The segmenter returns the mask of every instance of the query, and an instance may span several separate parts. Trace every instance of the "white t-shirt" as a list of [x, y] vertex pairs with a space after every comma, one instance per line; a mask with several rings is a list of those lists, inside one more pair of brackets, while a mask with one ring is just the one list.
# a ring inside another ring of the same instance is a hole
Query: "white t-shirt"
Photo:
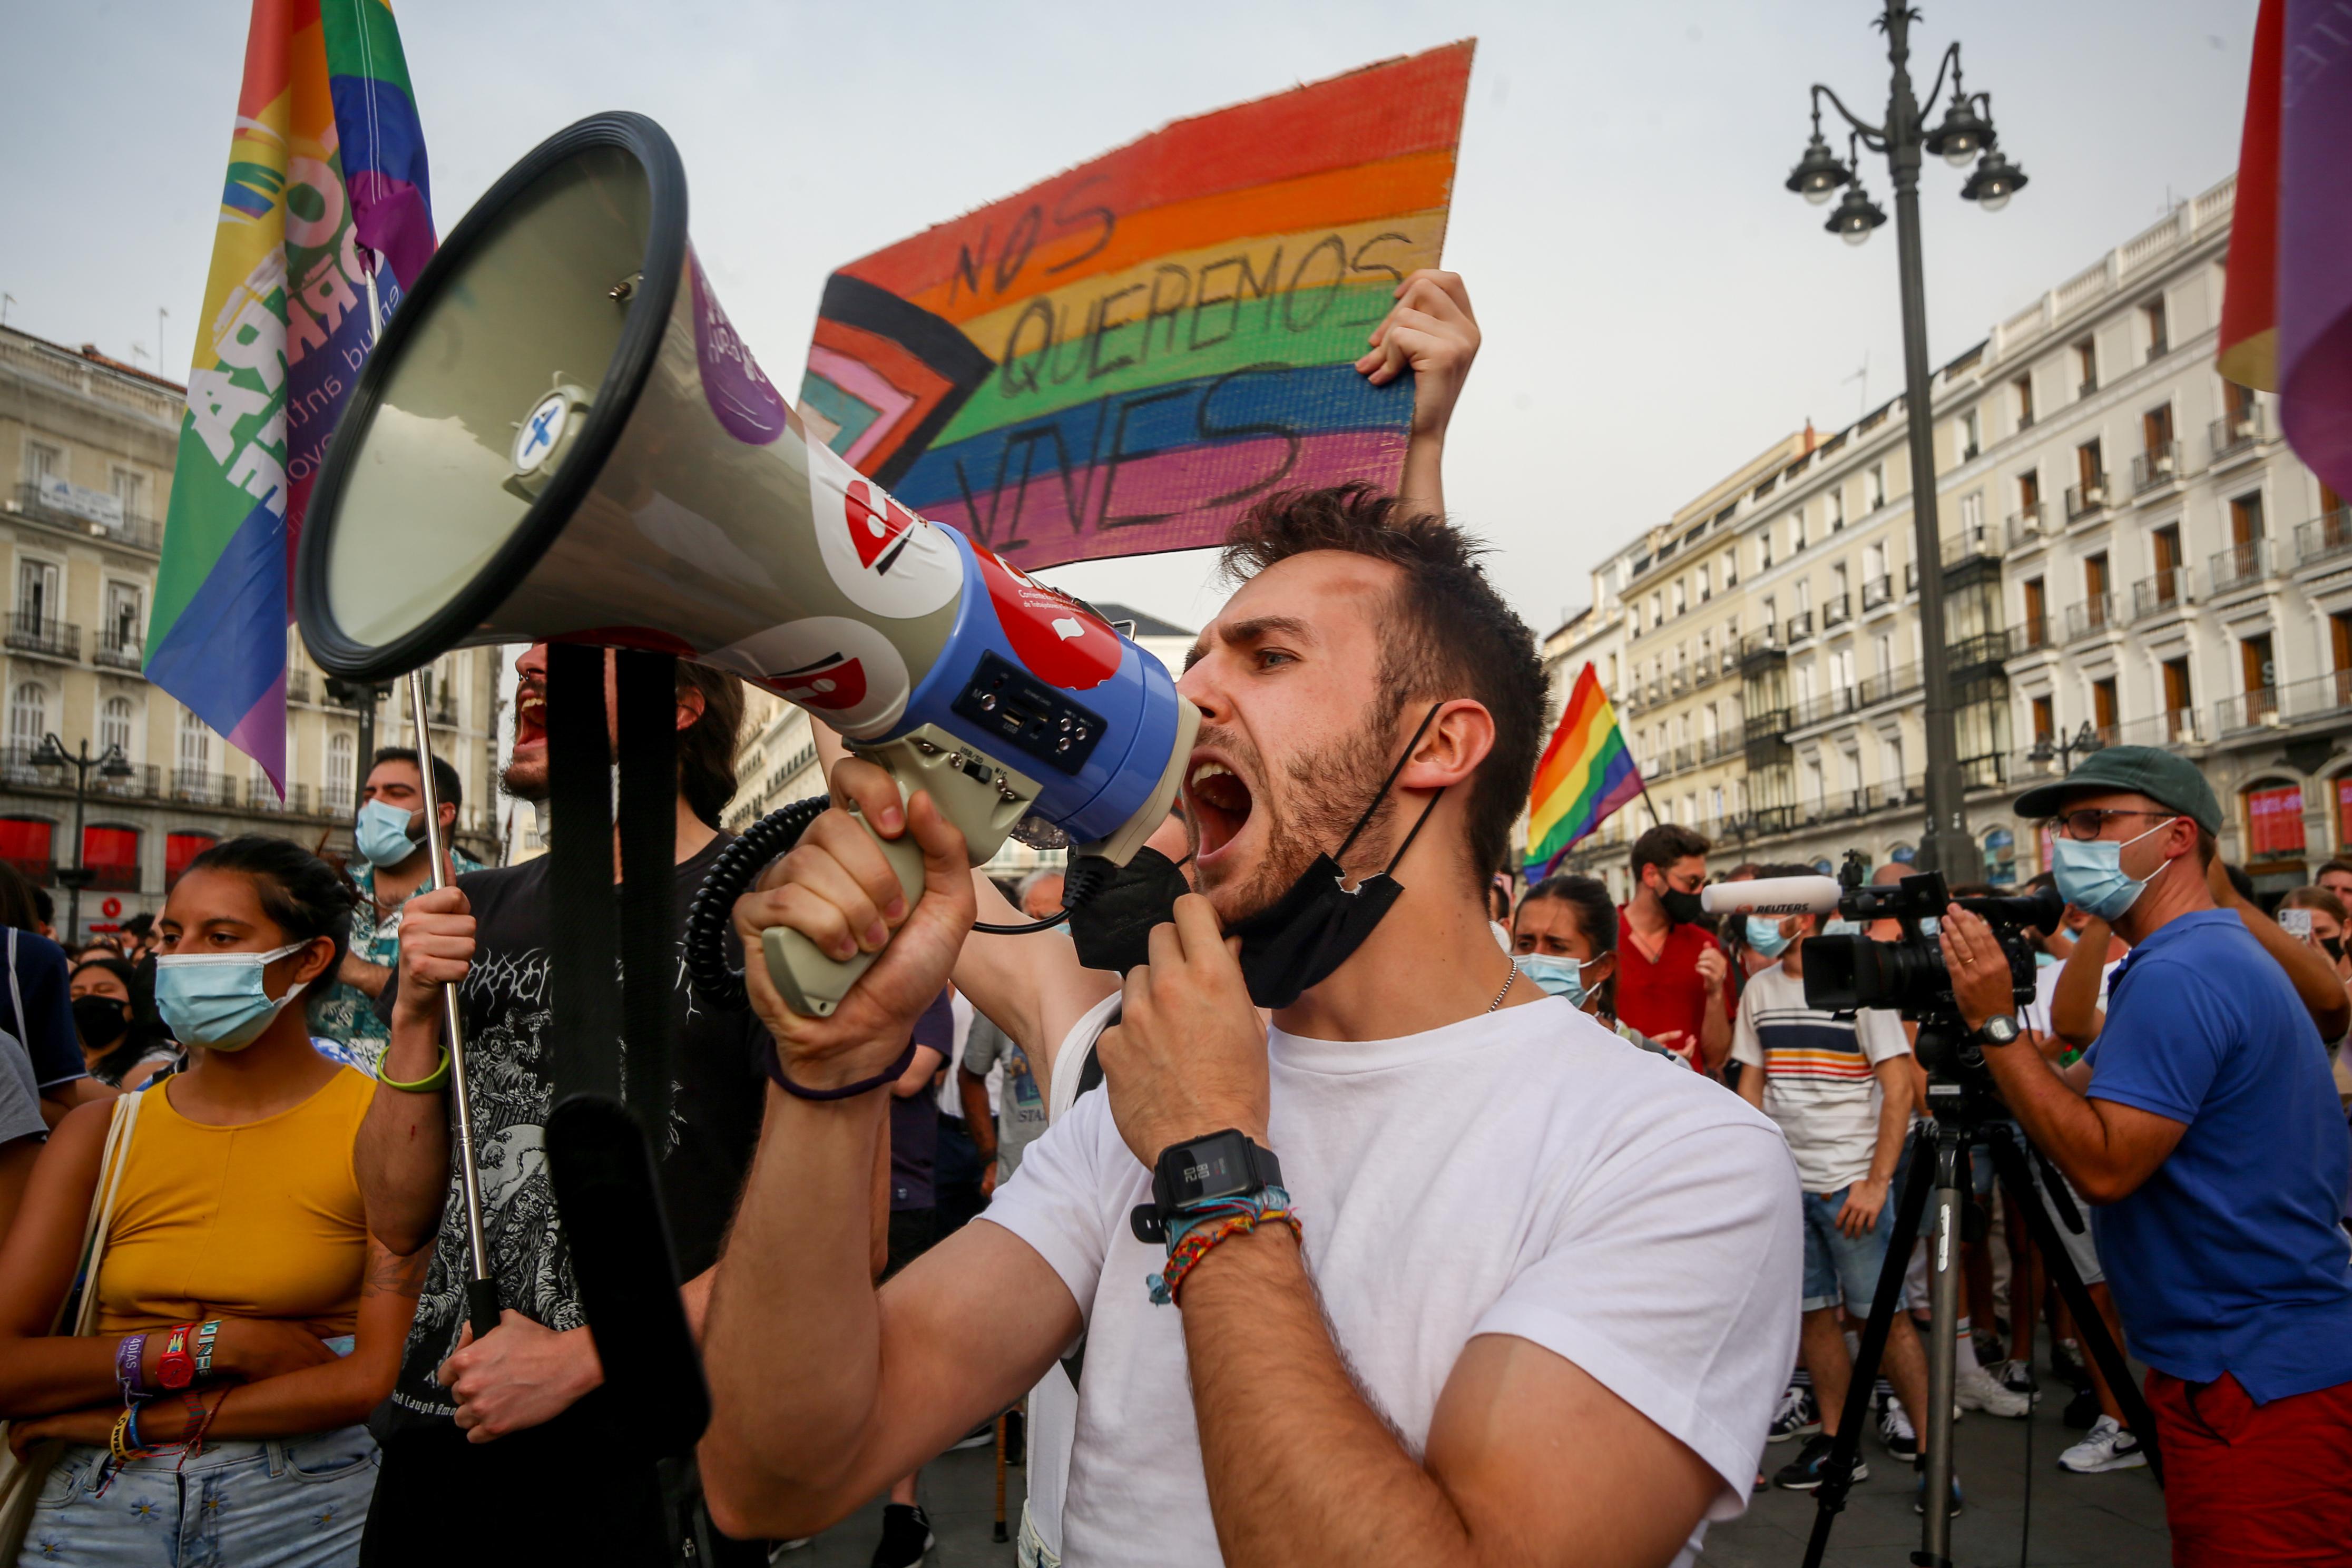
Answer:
[[[1708, 1517], [1733, 1517], [1746, 1506], [1773, 1406], [1795, 1352], [1801, 1242], [1797, 1182], [1770, 1123], [1718, 1086], [1630, 1045], [1556, 998], [1401, 1039], [1342, 1043], [1270, 1033], [1270, 1141], [1304, 1226], [1305, 1255], [1339, 1346], [1386, 1419], [1420, 1452], [1440, 1394], [1470, 1337], [1513, 1334], [1570, 1360], [1704, 1458], [1724, 1481]], [[1100, 1568], [1218, 1562], [1177, 1308], [1151, 1305], [1145, 1279], [1164, 1265], [1164, 1249], [1135, 1239], [1128, 1215], [1150, 1195], [1150, 1175], [1119, 1138], [1106, 1091], [1083, 1096], [1038, 1139], [984, 1215], [1031, 1244], [1071, 1289], [1088, 1325], [1073, 1447], [1055, 1546], [1067, 1563]], [[1066, 1053], [1055, 1063], [1057, 1084], [1077, 1062]]]
[[1865, 1008], [1846, 1020], [1806, 1005], [1801, 980], [1778, 964], [1749, 978], [1736, 1020], [1732, 1055], [1748, 1069], [1761, 1067], [1767, 1076], [1762, 1105], [1785, 1135], [1805, 1192], [1834, 1194], [1868, 1174], [1876, 1142], [1881, 1097], [1874, 1067], [1910, 1050], [1899, 1019], [1894, 1012]]
[[[2036, 995], [2020, 1022], [2044, 1035], [2053, 1034], [2051, 1010], [2056, 985], [2063, 966], [2063, 963], [2039, 966], [2036, 976]], [[2107, 1002], [2108, 988], [2113, 973], [2123, 961], [2117, 958], [2102, 966], [2097, 1005], [2104, 1010]]]

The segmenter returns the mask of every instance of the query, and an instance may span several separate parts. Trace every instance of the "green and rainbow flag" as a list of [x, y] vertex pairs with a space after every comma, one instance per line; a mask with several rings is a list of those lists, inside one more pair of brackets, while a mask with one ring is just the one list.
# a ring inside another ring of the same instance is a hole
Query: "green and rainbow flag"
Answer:
[[262, 766], [283, 792], [286, 721], [285, 685], [290, 565], [307, 500], [336, 422], [375, 336], [368, 300], [387, 315], [435, 250], [425, 153], [396, 26], [387, 0], [254, 0], [217, 232], [192, 363], [145, 658], [145, 675]]
[[1526, 876], [1531, 884], [1550, 874], [1566, 853], [1624, 805], [1643, 793], [1643, 784], [1593, 666], [1588, 662], [1578, 678], [1560, 721], [1538, 765], [1531, 788]]

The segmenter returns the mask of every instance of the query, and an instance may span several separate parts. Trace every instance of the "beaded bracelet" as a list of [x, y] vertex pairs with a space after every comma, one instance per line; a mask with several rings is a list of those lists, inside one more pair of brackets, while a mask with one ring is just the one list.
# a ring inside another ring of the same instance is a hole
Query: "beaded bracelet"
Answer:
[[1286, 1190], [1269, 1186], [1253, 1196], [1202, 1205], [1181, 1212], [1169, 1226], [1169, 1259], [1161, 1272], [1146, 1277], [1150, 1299], [1155, 1305], [1181, 1304], [1177, 1296], [1182, 1281], [1210, 1250], [1230, 1237], [1249, 1233], [1265, 1223], [1286, 1224], [1297, 1237], [1304, 1234]]

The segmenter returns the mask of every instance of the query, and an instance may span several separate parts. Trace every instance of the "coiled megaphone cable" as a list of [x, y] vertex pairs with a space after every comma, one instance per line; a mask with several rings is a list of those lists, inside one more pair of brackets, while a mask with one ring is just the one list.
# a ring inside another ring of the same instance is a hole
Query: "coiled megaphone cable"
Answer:
[[[793, 848], [810, 825], [833, 803], [822, 795], [790, 803], [752, 824], [719, 854], [689, 906], [686, 922], [685, 965], [691, 989], [705, 1004], [722, 1010], [741, 1011], [750, 1005], [742, 970], [729, 963], [725, 943], [735, 904], [766, 866]], [[1118, 868], [1098, 856], [1075, 857], [1065, 870], [1065, 907], [1047, 919], [1019, 924], [974, 923], [973, 931], [988, 934], [1026, 934], [1048, 930], [1068, 920], [1072, 910], [1085, 904], [1109, 884]]]

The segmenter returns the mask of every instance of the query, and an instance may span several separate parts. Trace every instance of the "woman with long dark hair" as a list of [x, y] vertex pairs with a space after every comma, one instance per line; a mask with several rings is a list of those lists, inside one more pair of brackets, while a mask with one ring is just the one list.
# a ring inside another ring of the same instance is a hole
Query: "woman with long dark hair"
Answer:
[[[250, 837], [221, 842], [195, 858], [172, 890], [161, 923], [157, 1007], [192, 1056], [189, 1068], [107, 1105], [84, 1106], [67, 1118], [38, 1161], [19, 1221], [0, 1249], [0, 1409], [17, 1453], [50, 1460], [21, 1562], [78, 1561], [170, 1568], [191, 1558], [283, 1568], [354, 1563], [376, 1472], [376, 1448], [362, 1420], [391, 1391], [425, 1257], [396, 1258], [369, 1234], [352, 1165], [353, 1137], [375, 1089], [369, 1078], [315, 1051], [298, 999], [341, 961], [351, 904], [342, 882], [323, 862], [286, 840]], [[52, 1333], [79, 1272], [86, 1215], [104, 1228], [67, 1331]]]

